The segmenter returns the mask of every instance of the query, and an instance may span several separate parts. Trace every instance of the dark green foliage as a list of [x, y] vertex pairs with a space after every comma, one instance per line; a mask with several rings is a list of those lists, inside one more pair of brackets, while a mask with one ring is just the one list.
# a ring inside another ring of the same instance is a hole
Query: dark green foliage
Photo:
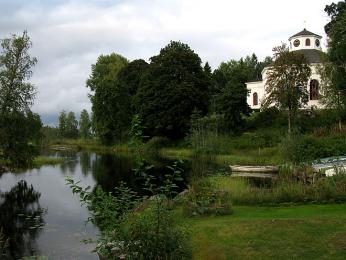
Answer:
[[79, 125], [79, 129], [80, 135], [82, 138], [86, 139], [91, 137], [91, 121], [88, 112], [84, 109], [83, 109], [80, 115]]
[[65, 137], [66, 133], [66, 121], [67, 117], [66, 116], [66, 112], [63, 110], [64, 111], [60, 112], [58, 122], [59, 120], [58, 124], [58, 128], [59, 136], [61, 137]]
[[27, 166], [31, 164], [35, 156], [38, 154], [39, 150], [38, 146], [40, 144], [41, 136], [41, 130], [42, 124], [39, 116], [31, 112], [25, 114], [17, 112], [13, 112], [6, 114], [0, 114], [0, 140], [1, 158], [8, 161], [11, 166], [18, 167]]
[[247, 128], [252, 130], [256, 129], [267, 128], [280, 128], [285, 127], [286, 129], [287, 123], [287, 117], [283, 112], [279, 110], [275, 107], [271, 107], [259, 112], [253, 112], [250, 117], [247, 118], [247, 123], [246, 121]]
[[[328, 52], [328, 56], [331, 62], [335, 63], [340, 69], [338, 74], [339, 80], [345, 80], [346, 60], [346, 34], [345, 30], [346, 22], [346, 1], [339, 1], [337, 4], [333, 3], [325, 8], [325, 12], [330, 16], [331, 21], [325, 25], [325, 30], [329, 38], [328, 47], [329, 47]], [[339, 82], [340, 84], [343, 82]]]
[[31, 48], [32, 44], [25, 30], [22, 36], [18, 36], [14, 35], [10, 38], [1, 39], [1, 45], [2, 51], [0, 55], [0, 113], [7, 113], [13, 111], [19, 111], [23, 112], [28, 111], [33, 102], [35, 95], [35, 87], [27, 81], [32, 76], [32, 68], [37, 63], [37, 59], [29, 56], [29, 49]]
[[63, 138], [77, 138], [79, 133], [78, 130], [78, 121], [76, 120], [74, 112], [69, 112], [66, 116], [66, 112], [64, 111], [62, 111], [59, 116], [59, 124], [58, 128], [59, 132], [59, 136]]
[[100, 186], [97, 186], [93, 192], [89, 191], [91, 187], [83, 188], [78, 186], [78, 182], [76, 183], [69, 177], [65, 179], [67, 183], [71, 188], [73, 192], [79, 194], [81, 199], [81, 202], [86, 205], [90, 213], [89, 221], [98, 226], [102, 232], [112, 231], [118, 228], [119, 224], [117, 220], [122, 218], [122, 216], [129, 212], [138, 202], [138, 198], [135, 193], [126, 187], [124, 183], [120, 183], [119, 187], [116, 188], [114, 193], [116, 196], [109, 192], [105, 192]]
[[144, 60], [135, 60], [129, 63], [122, 57], [118, 55], [113, 54], [109, 56], [100, 56], [96, 65], [92, 67], [92, 74], [87, 84], [95, 93], [91, 98], [93, 106], [93, 127], [101, 139], [102, 142], [108, 144], [127, 139], [130, 129], [132, 117], [136, 114], [137, 108], [133, 103], [133, 98], [136, 93], [143, 74], [146, 70], [148, 65]]
[[240, 83], [244, 84], [249, 81], [254, 81], [262, 79], [262, 70], [272, 62], [272, 58], [267, 56], [263, 62], [259, 62], [256, 55], [252, 54], [251, 56], [246, 56], [244, 60], [242, 57], [239, 61], [235, 60], [231, 60], [227, 62], [222, 62], [219, 67], [215, 70], [213, 74], [214, 82], [216, 85], [216, 90], [218, 91], [225, 87], [227, 83], [231, 81], [234, 83]]
[[212, 75], [212, 70], [208, 62], [206, 62], [203, 69], [207, 76], [211, 77]]
[[36, 154], [37, 150], [33, 143], [37, 144], [40, 138], [40, 131], [42, 126], [40, 117], [30, 111], [30, 107], [33, 103], [35, 95], [35, 87], [28, 82], [32, 74], [32, 68], [37, 62], [36, 58], [30, 57], [29, 52], [32, 44], [26, 32], [21, 36], [14, 35], [10, 38], [1, 40], [1, 44], [2, 50], [0, 56], [0, 154], [3, 159], [13, 166], [26, 166], [32, 163], [33, 158]]
[[295, 128], [301, 133], [311, 133], [319, 130], [320, 129], [325, 129], [325, 130], [334, 128], [339, 118], [339, 115], [335, 110], [331, 109], [322, 109], [324, 110], [320, 110], [314, 111], [315, 110], [301, 111], [301, 112], [297, 114], [297, 119], [296, 117], [295, 123], [297, 127]]
[[150, 151], [154, 151], [159, 149], [162, 148], [167, 147], [171, 144], [170, 140], [166, 137], [162, 137], [154, 136], [156, 137], [152, 137], [149, 141], [145, 143], [145, 148]]
[[[326, 71], [328, 76], [331, 89], [335, 91], [329, 91], [334, 93], [334, 95], [330, 95], [334, 99], [332, 103], [341, 103], [343, 110], [345, 110], [346, 98], [346, 30], [345, 32], [346, 24], [346, 1], [340, 1], [337, 3], [333, 3], [325, 7], [325, 11], [331, 19], [329, 23], [326, 24], [325, 29], [326, 33], [328, 36], [328, 43], [327, 62]], [[329, 71], [328, 68], [332, 68]]]
[[43, 126], [42, 129], [42, 135], [45, 142], [46, 142], [50, 140], [55, 140], [59, 138], [60, 137], [59, 133], [59, 129], [56, 127], [47, 126]]
[[[129, 259], [191, 259], [191, 250], [188, 244], [188, 235], [184, 229], [177, 227], [172, 215], [164, 205], [161, 205], [162, 208], [150, 207], [134, 219], [130, 228], [128, 231], [131, 236], [124, 241], [135, 241], [138, 243], [129, 243], [128, 252]], [[157, 216], [160, 216], [160, 223], [158, 227]]]
[[159, 55], [152, 57], [147, 73], [143, 77], [137, 94], [135, 100], [135, 104], [145, 127], [145, 134], [151, 136], [166, 136], [170, 138], [182, 138], [188, 131], [192, 112], [195, 108], [199, 110], [204, 114], [207, 112], [208, 100], [208, 90], [210, 83], [206, 74], [201, 66], [201, 60], [198, 55], [191, 50], [189, 46], [180, 42], [173, 41], [161, 50]]
[[139, 167], [135, 170], [136, 174], [144, 179], [143, 188], [153, 195], [148, 201], [146, 196], [141, 198], [136, 195], [122, 183], [113, 194], [104, 192], [99, 186], [93, 192], [89, 191], [89, 187], [85, 189], [81, 187], [70, 178], [65, 179], [74, 192], [79, 194], [82, 203], [85, 203], [90, 212], [90, 220], [98, 225], [101, 231], [101, 235], [97, 245], [96, 250], [101, 256], [107, 259], [118, 259], [124, 257], [127, 259], [191, 259], [191, 251], [188, 245], [187, 233], [175, 223], [171, 210], [172, 202], [170, 198], [174, 195], [176, 186], [174, 180], [178, 179], [182, 172], [178, 161], [169, 167], [171, 174], [166, 174], [162, 185], [157, 185], [153, 176], [151, 176], [150, 171], [153, 166], [141, 160]]
[[74, 112], [69, 112], [66, 118], [66, 128], [65, 137], [68, 138], [77, 138], [79, 133], [78, 130], [78, 122], [76, 119]]
[[[118, 79], [119, 88], [121, 88], [122, 89], [129, 99], [128, 103], [132, 103], [132, 99], [133, 97], [137, 92], [142, 77], [145, 73], [148, 68], [148, 63], [141, 59], [138, 59], [133, 61], [129, 63], [119, 72]], [[131, 107], [131, 108], [136, 109], [135, 107]]]
[[247, 103], [247, 97], [248, 91], [246, 88], [245, 84], [239, 83], [228, 82], [224, 88], [221, 91], [217, 98], [217, 111], [222, 114], [224, 114], [224, 121], [227, 128], [231, 133], [236, 133], [240, 131], [240, 130], [244, 128], [245, 124], [244, 116], [249, 115], [250, 109]]
[[112, 53], [113, 54], [99, 56], [96, 64], [93, 64], [91, 74], [86, 84], [92, 92], [90, 98], [92, 103], [93, 119], [93, 126], [101, 141], [106, 144], [113, 143], [119, 133], [119, 130], [116, 125], [117, 119], [116, 115], [118, 111], [114, 105], [117, 104], [118, 90], [118, 85], [117, 83], [118, 75], [122, 68], [126, 66], [128, 63], [127, 59], [118, 54]]
[[219, 113], [224, 115], [226, 126], [230, 132], [237, 133], [244, 127], [244, 116], [248, 116], [250, 109], [247, 104], [247, 100], [248, 92], [245, 83], [252, 80], [260, 80], [262, 69], [271, 62], [271, 58], [267, 57], [264, 62], [258, 62], [256, 55], [254, 54], [252, 56], [248, 56], [244, 59], [242, 58], [238, 61], [232, 60], [228, 62], [224, 62], [214, 71], [213, 76], [214, 89], [213, 90], [213, 98], [211, 106], [211, 111], [216, 111]]
[[282, 152], [286, 160], [295, 163], [300, 163], [304, 162], [306, 163], [326, 157], [333, 156], [340, 156], [346, 154], [346, 139], [344, 135], [334, 135], [326, 137], [317, 137], [309, 135], [306, 136], [302, 135], [293, 135], [292, 137], [284, 140], [282, 144]]
[[128, 137], [131, 125], [131, 120], [136, 113], [138, 113], [138, 108], [134, 104], [133, 99], [136, 94], [142, 77], [149, 65], [143, 60], [134, 60], [122, 68], [118, 75], [117, 84], [117, 94], [115, 98], [112, 102], [113, 110], [113, 120], [114, 128], [117, 129], [114, 135], [117, 140], [127, 139]]
[[132, 119], [131, 126], [131, 128], [129, 132], [130, 140], [130, 144], [133, 148], [138, 149], [142, 146], [144, 139], [143, 132], [144, 130], [142, 121], [139, 115], [134, 115]]

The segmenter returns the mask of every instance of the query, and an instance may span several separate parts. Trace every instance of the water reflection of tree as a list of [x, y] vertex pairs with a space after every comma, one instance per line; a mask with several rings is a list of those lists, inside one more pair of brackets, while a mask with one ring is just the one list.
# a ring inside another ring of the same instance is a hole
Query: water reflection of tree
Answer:
[[9, 240], [9, 245], [6, 250], [6, 254], [2, 259], [18, 259], [24, 256], [30, 256], [39, 254], [36, 244], [35, 239], [38, 235], [42, 226], [44, 225], [43, 215], [45, 211], [40, 207], [39, 203], [40, 193], [36, 192], [33, 187], [22, 180], [17, 183], [9, 192], [0, 192], [0, 229], [2, 228], [3, 233]]
[[120, 181], [126, 182], [130, 187], [135, 188], [135, 180], [133, 174], [133, 170], [135, 166], [133, 157], [120, 155], [108, 154], [97, 154], [92, 162], [92, 173], [95, 179], [99, 185], [101, 185], [104, 190], [109, 191], [113, 191]]
[[[78, 163], [78, 154], [74, 151], [64, 151], [64, 153], [60, 153], [60, 156], [62, 156], [66, 158], [66, 160], [64, 163], [60, 164], [60, 168], [62, 172], [64, 175], [69, 174], [74, 174]], [[67, 172], [68, 171], [70, 172]]]
[[81, 171], [84, 176], [88, 176], [87, 175], [91, 168], [91, 154], [87, 152], [81, 152], [80, 155], [80, 161]]
[[[96, 154], [95, 158], [92, 161], [92, 173], [95, 179], [99, 185], [101, 185], [104, 190], [109, 191], [114, 191], [114, 188], [118, 185], [120, 181], [124, 182], [133, 190], [140, 193], [144, 192], [143, 187], [143, 182], [145, 181], [138, 176], [135, 176], [134, 169], [138, 167], [136, 159], [133, 155], [131, 156], [126, 155], [112, 154]], [[166, 173], [171, 173], [171, 170], [167, 168], [167, 165], [172, 165], [174, 160], [170, 160], [159, 157], [145, 157], [149, 164], [154, 165], [148, 174], [152, 175], [159, 186], [162, 181]], [[185, 188], [185, 183], [176, 183], [181, 188]]]

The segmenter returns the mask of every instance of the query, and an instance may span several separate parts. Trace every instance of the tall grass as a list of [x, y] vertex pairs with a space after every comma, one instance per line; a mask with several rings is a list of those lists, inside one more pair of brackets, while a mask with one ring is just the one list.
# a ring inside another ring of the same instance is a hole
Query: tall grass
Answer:
[[327, 202], [331, 201], [335, 202], [342, 201], [342, 202], [346, 201], [346, 174], [340, 173], [332, 177], [317, 178], [314, 183], [307, 183], [301, 180], [294, 179], [291, 171], [290, 178], [288, 178], [288, 169], [283, 169], [287, 173], [282, 173], [275, 179], [273, 179], [271, 187], [260, 187], [251, 185], [248, 179], [237, 177], [225, 177], [221, 176], [215, 177], [210, 177], [211, 182], [216, 190], [224, 191], [229, 193], [233, 204], [238, 205], [251, 205], [288, 203], [321, 202]]
[[39, 156], [35, 158], [33, 162], [33, 167], [35, 168], [40, 167], [44, 165], [54, 165], [62, 163], [65, 159], [60, 157], [51, 157], [43, 156]]

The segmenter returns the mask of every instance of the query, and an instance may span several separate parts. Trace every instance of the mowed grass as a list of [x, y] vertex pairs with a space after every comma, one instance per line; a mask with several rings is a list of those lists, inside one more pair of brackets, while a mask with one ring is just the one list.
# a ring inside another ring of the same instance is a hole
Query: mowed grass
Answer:
[[346, 259], [346, 204], [329, 204], [327, 205], [310, 205], [283, 207], [258, 207], [238, 206], [234, 207], [234, 214], [227, 216], [195, 218], [184, 219], [184, 222], [191, 228], [192, 236], [193, 259], [307, 259]]

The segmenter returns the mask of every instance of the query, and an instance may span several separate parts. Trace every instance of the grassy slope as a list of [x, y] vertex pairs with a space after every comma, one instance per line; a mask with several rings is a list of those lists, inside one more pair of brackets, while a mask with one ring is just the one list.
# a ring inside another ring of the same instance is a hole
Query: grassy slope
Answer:
[[246, 207], [241, 206], [235, 207], [234, 214], [229, 216], [211, 217], [188, 219], [183, 220], [192, 228], [192, 237], [193, 253], [194, 259], [346, 259], [346, 205], [342, 204], [336, 205], [310, 205], [286, 207]]
[[227, 154], [201, 154], [203, 153], [195, 154], [193, 149], [187, 148], [162, 148], [159, 152], [161, 156], [166, 157], [192, 158], [195, 156], [204, 156], [208, 159], [216, 162], [220, 164], [231, 165], [279, 165], [284, 163], [284, 160], [281, 156], [276, 148], [265, 148], [261, 150], [257, 149], [239, 150], [232, 150]]

